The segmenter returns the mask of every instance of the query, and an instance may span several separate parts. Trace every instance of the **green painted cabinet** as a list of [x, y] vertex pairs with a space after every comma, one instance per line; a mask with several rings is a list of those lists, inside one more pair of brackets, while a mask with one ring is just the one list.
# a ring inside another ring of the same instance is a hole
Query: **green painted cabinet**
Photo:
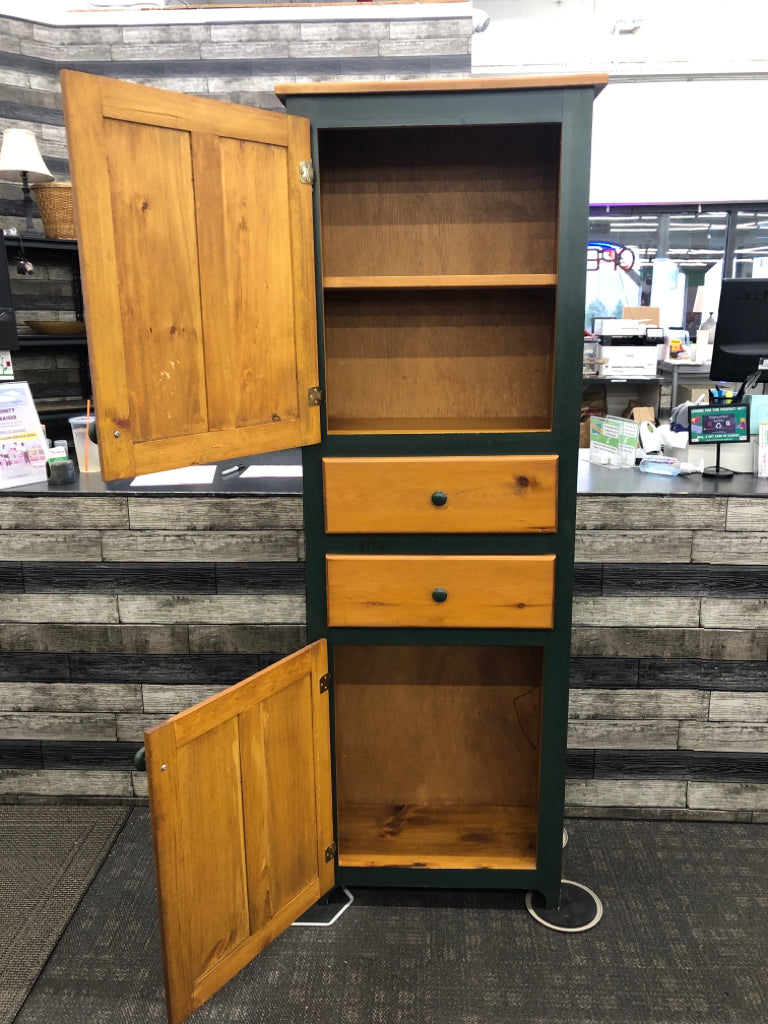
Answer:
[[[560, 890], [591, 111], [602, 77], [313, 84], [277, 87], [289, 115], [259, 112], [65, 72], [64, 88], [102, 460], [112, 477], [298, 445], [303, 447], [309, 653], [296, 655], [146, 734], [171, 1021], [180, 1021], [333, 883], [532, 889], [556, 904]], [[302, 862], [290, 855], [292, 882], [277, 881], [291, 841], [279, 828], [302, 831]], [[208, 878], [218, 897], [209, 907], [199, 891]], [[200, 819], [202, 805], [218, 824], [210, 837]]]

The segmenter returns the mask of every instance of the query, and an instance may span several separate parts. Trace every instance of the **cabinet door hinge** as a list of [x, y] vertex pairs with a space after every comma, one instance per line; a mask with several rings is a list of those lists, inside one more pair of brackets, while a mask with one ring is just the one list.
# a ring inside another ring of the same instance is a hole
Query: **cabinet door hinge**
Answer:
[[315, 173], [312, 161], [300, 161], [299, 165], [300, 173], [300, 182], [304, 184], [314, 185]]
[[337, 850], [337, 843], [334, 841], [326, 848], [325, 853], [325, 859], [326, 863], [327, 863], [333, 860], [336, 854]]
[[316, 386], [308, 388], [307, 399], [308, 397], [308, 405], [311, 407], [319, 406], [322, 401], [322, 390]]
[[326, 673], [320, 677], [319, 683], [320, 689], [320, 693], [325, 693], [330, 689], [331, 683], [331, 677], [330, 673]]

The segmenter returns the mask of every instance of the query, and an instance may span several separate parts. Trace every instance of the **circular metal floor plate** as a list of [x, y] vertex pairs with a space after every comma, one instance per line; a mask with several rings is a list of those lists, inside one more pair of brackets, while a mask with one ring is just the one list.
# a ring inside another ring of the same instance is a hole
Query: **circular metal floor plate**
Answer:
[[589, 930], [599, 922], [603, 914], [603, 906], [601, 900], [593, 891], [583, 884], [563, 879], [561, 884], [560, 907], [547, 909], [545, 900], [539, 893], [530, 891], [526, 894], [525, 903], [530, 914], [541, 924], [553, 930], [564, 932], [579, 932]]

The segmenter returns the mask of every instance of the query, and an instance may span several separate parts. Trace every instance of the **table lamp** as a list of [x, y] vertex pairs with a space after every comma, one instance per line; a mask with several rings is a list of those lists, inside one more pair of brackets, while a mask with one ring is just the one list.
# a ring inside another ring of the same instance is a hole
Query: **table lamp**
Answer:
[[49, 171], [39, 151], [36, 138], [32, 130], [8, 128], [4, 131], [0, 151], [0, 179], [21, 182], [23, 194], [23, 208], [26, 219], [25, 235], [41, 234], [33, 229], [33, 202], [30, 190], [30, 182], [49, 182], [55, 179]]

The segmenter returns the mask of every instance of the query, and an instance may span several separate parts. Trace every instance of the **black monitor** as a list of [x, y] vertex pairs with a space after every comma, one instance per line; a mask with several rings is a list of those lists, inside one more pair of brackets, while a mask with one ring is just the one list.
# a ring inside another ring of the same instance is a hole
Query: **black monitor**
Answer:
[[721, 290], [710, 373], [710, 380], [742, 383], [757, 373], [761, 360], [768, 358], [768, 279], [731, 278], [723, 280]]

